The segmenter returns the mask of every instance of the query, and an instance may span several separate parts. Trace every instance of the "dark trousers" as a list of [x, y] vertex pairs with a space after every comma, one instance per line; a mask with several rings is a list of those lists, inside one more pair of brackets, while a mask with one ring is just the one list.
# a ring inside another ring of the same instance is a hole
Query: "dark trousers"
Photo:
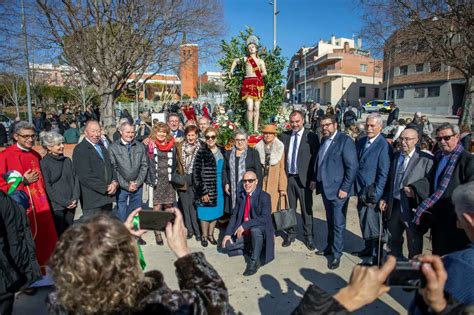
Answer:
[[105, 213], [110, 215], [114, 215], [112, 213], [113, 204], [111, 203], [110, 203], [97, 208], [89, 209], [83, 209], [83, 214], [80, 219], [82, 221], [85, 219], [92, 217], [99, 214]]
[[[443, 208], [445, 209], [435, 209], [437, 210], [434, 214], [435, 217], [431, 227], [432, 245], [432, 254], [442, 256], [457, 251], [465, 249], [469, 246], [470, 242], [463, 229], [457, 229], [456, 220], [456, 215], [453, 209]], [[439, 210], [443, 211], [441, 214]]]
[[410, 259], [417, 255], [422, 253], [423, 245], [423, 236], [412, 222], [412, 216], [409, 212], [409, 209], [402, 209], [400, 200], [396, 199], [393, 199], [391, 214], [391, 216], [388, 222], [388, 228], [389, 236], [388, 245], [390, 250], [390, 254], [395, 256], [398, 258], [403, 258], [403, 245], [404, 241], [403, 234], [405, 230], [407, 235], [408, 258]]
[[328, 200], [323, 189], [322, 194], [323, 203], [325, 208], [328, 228], [327, 245], [325, 252], [332, 252], [335, 258], [341, 258], [344, 245], [344, 235], [346, 224], [346, 218], [348, 203], [349, 198], [340, 199], [338, 198], [334, 200]]
[[231, 245], [228, 241], [225, 245], [225, 250], [235, 250], [236, 244], [240, 247], [238, 251], [238, 255], [250, 253], [250, 259], [260, 263], [265, 240], [265, 233], [263, 228], [257, 226], [250, 229], [250, 235], [244, 235], [243, 238], [243, 251], [241, 246], [242, 243], [238, 244], [239, 241], [242, 242], [242, 239], [236, 239], [234, 235], [233, 239], [234, 244]]
[[[303, 224], [303, 233], [306, 240], [313, 240], [313, 224], [312, 195], [313, 191], [301, 183], [298, 175], [288, 175], [288, 186], [287, 188], [289, 204], [291, 208], [296, 209], [298, 199], [299, 200]], [[288, 238], [292, 240], [296, 239], [296, 227], [287, 230]]]
[[194, 192], [191, 186], [185, 191], [178, 191], [179, 199], [184, 218], [184, 222], [189, 234], [193, 234], [197, 236], [201, 236], [201, 233], [198, 222], [196, 209], [194, 205]]
[[0, 296], [0, 314], [3, 315], [8, 315], [12, 314], [13, 310], [14, 298], [14, 293], [10, 292], [5, 292], [7, 293], [1, 293]]
[[52, 211], [54, 223], [58, 237], [60, 237], [66, 229], [70, 227], [73, 223], [75, 214], [75, 209], [63, 209], [61, 210], [54, 210]]

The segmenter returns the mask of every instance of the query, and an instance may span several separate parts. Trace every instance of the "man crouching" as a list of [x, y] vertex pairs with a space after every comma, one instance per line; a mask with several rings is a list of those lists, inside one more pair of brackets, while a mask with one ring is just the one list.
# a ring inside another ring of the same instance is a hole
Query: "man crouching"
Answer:
[[274, 229], [271, 214], [271, 202], [270, 195], [257, 186], [258, 182], [256, 174], [252, 171], [246, 171], [242, 180], [244, 189], [238, 197], [236, 205], [226, 230], [222, 243], [222, 247], [227, 249], [232, 256], [231, 252], [242, 254], [251, 250], [250, 257], [243, 275], [248, 276], [255, 274], [260, 266], [261, 256], [264, 264], [271, 262], [274, 258]]

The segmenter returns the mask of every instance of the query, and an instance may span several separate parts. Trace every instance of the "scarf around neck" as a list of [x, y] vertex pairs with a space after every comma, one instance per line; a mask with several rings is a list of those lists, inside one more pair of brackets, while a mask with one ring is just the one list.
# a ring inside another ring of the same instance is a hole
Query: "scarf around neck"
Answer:
[[[454, 150], [448, 156], [448, 161], [444, 173], [441, 178], [440, 183], [437, 188], [437, 189], [431, 196], [426, 199], [414, 210], [415, 214], [414, 216], [413, 223], [420, 224], [420, 220], [422, 215], [430, 208], [441, 198], [450, 182], [454, 170], [458, 160], [464, 149], [460, 143], [458, 143]], [[442, 152], [439, 152], [436, 157], [436, 161], [441, 159]]]
[[230, 156], [229, 160], [230, 172], [230, 179], [231, 177], [230, 183], [231, 193], [232, 205], [232, 209], [234, 209], [236, 203], [237, 195], [237, 188], [240, 187], [241, 181], [246, 169], [245, 162], [247, 154], [248, 148], [240, 155], [239, 159], [239, 163], [237, 171], [238, 181], [239, 182], [235, 183], [236, 169], [235, 161], [236, 155], [236, 149], [237, 148], [233, 147]]

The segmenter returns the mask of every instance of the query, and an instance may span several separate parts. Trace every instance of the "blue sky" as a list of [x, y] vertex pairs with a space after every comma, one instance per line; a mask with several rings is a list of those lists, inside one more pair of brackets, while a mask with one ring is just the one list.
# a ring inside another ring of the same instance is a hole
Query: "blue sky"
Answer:
[[[302, 46], [312, 46], [322, 38], [328, 41], [333, 33], [337, 37], [351, 37], [358, 34], [361, 27], [360, 14], [358, 10], [358, 0], [277, 0], [277, 9], [279, 13], [277, 17], [277, 45], [281, 47], [283, 56], [289, 60], [294, 53]], [[269, 48], [273, 48], [273, 5], [269, 4], [269, 0], [223, 0], [224, 6], [224, 20], [226, 24], [225, 40], [228, 40], [236, 35], [247, 26], [252, 27], [261, 40], [261, 44]], [[212, 71], [220, 71], [219, 65], [210, 63], [199, 65], [199, 72]]]

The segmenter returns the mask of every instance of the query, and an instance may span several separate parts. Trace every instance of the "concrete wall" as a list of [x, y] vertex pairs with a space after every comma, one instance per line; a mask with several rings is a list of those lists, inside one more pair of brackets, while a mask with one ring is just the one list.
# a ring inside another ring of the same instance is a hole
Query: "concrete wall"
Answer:
[[[419, 111], [428, 114], [451, 115], [452, 113], [453, 100], [450, 82], [440, 84], [401, 86], [388, 89], [391, 91], [395, 90], [394, 99], [401, 111], [411, 112], [415, 112]], [[440, 95], [436, 97], [428, 97], [427, 87], [432, 87], [435, 86], [440, 86]], [[421, 98], [415, 98], [415, 88], [424, 88], [426, 94]], [[404, 97], [399, 100], [396, 89], [404, 88]]]

